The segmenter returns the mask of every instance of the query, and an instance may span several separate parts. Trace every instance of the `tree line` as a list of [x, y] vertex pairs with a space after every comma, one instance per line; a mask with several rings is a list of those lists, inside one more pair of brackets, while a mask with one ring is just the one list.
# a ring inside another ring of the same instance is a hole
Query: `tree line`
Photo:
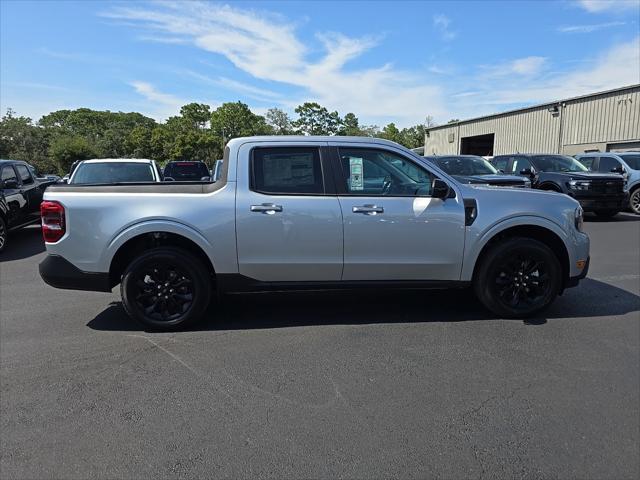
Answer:
[[376, 125], [361, 125], [357, 116], [352, 112], [341, 117], [337, 111], [331, 112], [316, 102], [306, 102], [295, 109], [298, 118], [293, 119], [283, 110], [276, 108], [269, 109], [264, 116], [255, 114], [246, 104], [239, 101], [225, 103], [215, 109], [203, 103], [189, 103], [181, 108], [179, 114], [160, 122], [136, 112], [122, 112], [100, 111], [84, 108], [73, 110], [60, 110], [47, 114], [35, 122], [31, 118], [18, 115], [9, 108], [0, 121], [0, 157], [27, 161], [42, 172], [65, 174], [75, 160], [94, 158], [150, 158], [162, 163], [174, 160], [202, 160], [210, 166], [222, 156], [224, 145], [232, 138], [256, 135], [345, 135], [378, 137], [397, 142], [409, 148], [424, 146], [425, 128], [434, 125], [431, 117], [426, 118], [425, 123], [400, 129], [392, 122], [382, 128]]

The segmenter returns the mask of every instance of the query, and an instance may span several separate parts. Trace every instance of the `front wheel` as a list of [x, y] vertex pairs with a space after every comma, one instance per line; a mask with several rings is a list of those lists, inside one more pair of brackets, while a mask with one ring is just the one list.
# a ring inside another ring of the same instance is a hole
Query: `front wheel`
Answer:
[[640, 215], [640, 187], [638, 188], [637, 188], [631, 193], [629, 203], [630, 203], [630, 207], [634, 214]]
[[6, 224], [3, 218], [1, 216], [0, 218], [0, 253], [5, 249], [8, 239], [8, 233]]
[[177, 330], [201, 318], [209, 303], [211, 286], [209, 273], [200, 260], [184, 250], [172, 247], [158, 247], [145, 252], [133, 260], [124, 272], [121, 284], [121, 294], [124, 308], [131, 317], [154, 330]]
[[478, 298], [489, 310], [503, 318], [526, 318], [538, 313], [550, 305], [559, 293], [562, 285], [562, 269], [557, 257], [547, 245], [532, 239], [516, 237], [495, 245], [482, 259], [474, 278], [474, 289]]

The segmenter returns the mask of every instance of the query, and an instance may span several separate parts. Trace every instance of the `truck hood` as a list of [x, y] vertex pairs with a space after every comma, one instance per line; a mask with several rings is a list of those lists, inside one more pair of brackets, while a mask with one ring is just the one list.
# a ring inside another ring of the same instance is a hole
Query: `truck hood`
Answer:
[[574, 179], [583, 180], [623, 180], [622, 175], [616, 174], [612, 174], [593, 172], [539, 172], [542, 173], [556, 173], [560, 174], [565, 175]]
[[522, 185], [526, 183], [524, 178], [520, 176], [497, 174], [486, 174], [484, 175], [452, 175], [455, 179], [462, 183], [473, 184], [483, 184], [507, 186], [510, 185]]

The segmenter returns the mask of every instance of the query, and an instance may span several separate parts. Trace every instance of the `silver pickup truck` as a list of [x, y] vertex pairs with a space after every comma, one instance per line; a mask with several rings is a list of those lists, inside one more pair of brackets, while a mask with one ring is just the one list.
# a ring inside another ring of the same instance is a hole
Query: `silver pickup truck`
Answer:
[[40, 265], [41, 278], [54, 287], [109, 292], [119, 283], [123, 304], [130, 316], [153, 329], [175, 329], [202, 317], [213, 295], [217, 292], [245, 292], [288, 289], [383, 288], [439, 288], [472, 286], [481, 302], [499, 317], [530, 317], [548, 306], [565, 288], [575, 286], [587, 273], [589, 262], [589, 238], [582, 231], [582, 210], [576, 201], [563, 194], [496, 187], [464, 185], [409, 150], [394, 143], [378, 139], [343, 137], [279, 137], [234, 138], [226, 147], [218, 178], [214, 182], [92, 185], [54, 185], [46, 191], [41, 209], [43, 231], [48, 255]]

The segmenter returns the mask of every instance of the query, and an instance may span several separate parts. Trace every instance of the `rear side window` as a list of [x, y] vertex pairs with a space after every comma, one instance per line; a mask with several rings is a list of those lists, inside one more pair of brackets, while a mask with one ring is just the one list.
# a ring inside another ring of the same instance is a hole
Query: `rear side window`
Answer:
[[622, 154], [620, 155], [630, 168], [634, 170], [640, 170], [640, 154]]
[[16, 168], [19, 175], [24, 185], [32, 184], [34, 181], [27, 167], [23, 165], [16, 165]]
[[320, 157], [318, 148], [294, 147], [292, 148], [257, 148], [253, 150], [250, 169], [251, 189], [260, 193], [275, 194], [325, 194]]
[[578, 161], [582, 163], [585, 167], [591, 170], [593, 169], [593, 165], [595, 161], [598, 157], [591, 156], [589, 157], [582, 157], [578, 158]]

